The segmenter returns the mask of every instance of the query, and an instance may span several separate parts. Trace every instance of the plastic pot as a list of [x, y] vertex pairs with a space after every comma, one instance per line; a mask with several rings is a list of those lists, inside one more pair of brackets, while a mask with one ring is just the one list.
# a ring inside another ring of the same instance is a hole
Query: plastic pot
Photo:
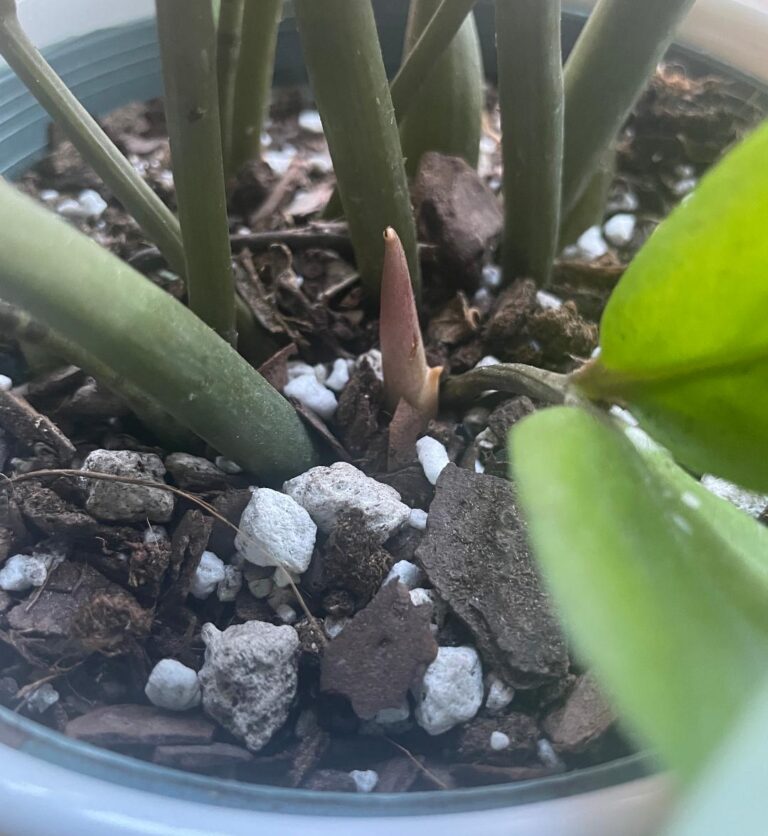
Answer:
[[[268, 833], [272, 836], [379, 834], [462, 836], [473, 831], [488, 836], [653, 836], [666, 815], [672, 795], [667, 782], [642, 755], [597, 767], [521, 784], [444, 792], [401, 795], [348, 795], [262, 787], [200, 777], [162, 768], [72, 741], [0, 707], [0, 831], [7, 836], [151, 834], [161, 836]], [[20, 16], [28, 32], [79, 97], [94, 113], [101, 114], [130, 101], [159, 95], [161, 88], [152, 0], [134, 0], [130, 3], [100, 0], [19, 0]], [[763, 0], [698, 0], [680, 35], [679, 44], [709, 62], [768, 85], [768, 4]], [[12, 177], [45, 152], [47, 119], [13, 75], [0, 63], [0, 173]], [[387, 65], [394, 68], [398, 60], [408, 0], [380, 0], [377, 10]], [[276, 83], [290, 83], [302, 80], [297, 37], [289, 21], [285, 21], [279, 42]], [[490, 76], [493, 72], [492, 8], [482, 0], [476, 9]], [[570, 15], [563, 30], [566, 50], [580, 27], [579, 17]], [[576, 12], [586, 12], [593, 2], [574, 0], [566, 5]]]

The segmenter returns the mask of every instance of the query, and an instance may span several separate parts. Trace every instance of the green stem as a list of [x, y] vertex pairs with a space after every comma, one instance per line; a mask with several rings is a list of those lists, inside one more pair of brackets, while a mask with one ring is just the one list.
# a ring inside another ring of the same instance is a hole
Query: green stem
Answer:
[[378, 303], [383, 258], [383, 231], [391, 225], [403, 242], [417, 298], [420, 286], [415, 229], [399, 137], [370, 0], [296, 0], [295, 10], [307, 66], [318, 107], [322, 117], [360, 274], [369, 302]]
[[444, 402], [450, 404], [458, 404], [470, 402], [486, 390], [495, 390], [517, 395], [523, 395], [552, 404], [560, 404], [564, 402], [570, 382], [568, 376], [522, 364], [502, 364], [478, 368], [455, 377], [448, 378], [442, 388], [441, 396]]
[[592, 13], [567, 62], [565, 70], [565, 139], [563, 173], [563, 209], [566, 214], [573, 208], [630, 111], [671, 41], [676, 27], [695, 0], [600, 0]]
[[0, 184], [0, 297], [17, 305], [136, 389], [225, 456], [274, 484], [318, 463], [314, 447], [294, 408], [224, 341], [188, 309], [76, 229], [6, 184]]
[[566, 217], [561, 218], [559, 242], [559, 249], [574, 243], [584, 231], [591, 227], [602, 223], [605, 212], [609, 191], [616, 173], [616, 151], [614, 147], [610, 146], [578, 199]]
[[235, 344], [235, 303], [222, 157], [218, 99], [215, 72], [216, 37], [210, 0], [156, 0], [157, 20], [165, 88], [165, 108], [171, 147], [174, 178], [187, 266], [186, 272], [189, 306], [201, 319], [229, 342]]
[[54, 121], [61, 126], [73, 144], [148, 236], [160, 249], [174, 270], [183, 275], [185, 266], [184, 254], [179, 223], [172, 213], [162, 202], [108, 137], [96, 121], [80, 103], [48, 64], [23, 30], [16, 15], [16, 3], [11, 0], [3, 0], [0, 4], [0, 53]]
[[228, 173], [236, 173], [244, 164], [261, 156], [261, 136], [264, 119], [269, 105], [278, 27], [282, 12], [282, 0], [246, 0], [242, 28], [242, 39], [237, 72], [232, 123], [231, 150]]
[[506, 283], [518, 277], [532, 277], [542, 286], [548, 283], [556, 253], [559, 234], [563, 138], [563, 80], [560, 35], [561, 0], [496, 0], [496, 19], [499, 89], [502, 128], [503, 180], [505, 215], [503, 246], [503, 271]]
[[[400, 135], [408, 176], [416, 175], [421, 157], [426, 151], [437, 151], [447, 155], [462, 157], [474, 169], [478, 162], [482, 112], [484, 101], [484, 73], [479, 41], [474, 16], [469, 13], [448, 47], [433, 64], [412, 102], [408, 113], [400, 122]], [[405, 39], [404, 55], [408, 55], [416, 45], [419, 37], [442, 5], [441, 0], [412, 0]]]
[[125, 380], [82, 350], [79, 345], [62, 339], [46, 326], [33, 320], [26, 312], [4, 302], [0, 302], [0, 333], [41, 351], [47, 355], [80, 368], [123, 399], [139, 419], [148, 427], [167, 449], [194, 450], [200, 445], [199, 439], [176, 422], [142, 391]]
[[222, 0], [217, 27], [217, 72], [222, 150], [225, 174], [230, 175], [232, 128], [235, 98], [238, 61], [241, 49], [241, 38], [245, 0]]

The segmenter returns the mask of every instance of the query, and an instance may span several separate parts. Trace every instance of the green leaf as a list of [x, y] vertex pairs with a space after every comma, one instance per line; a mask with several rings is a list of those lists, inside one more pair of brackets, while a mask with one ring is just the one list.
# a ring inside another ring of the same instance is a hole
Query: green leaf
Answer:
[[601, 354], [598, 361], [575, 375], [575, 381], [590, 397], [625, 402], [656, 439], [671, 449], [680, 461], [698, 472], [710, 471], [757, 490], [768, 489], [768, 239], [765, 228], [768, 203], [768, 123], [739, 146], [703, 180], [698, 189], [656, 231], [628, 269], [610, 299], [601, 324]]
[[742, 836], [762, 836], [765, 832], [768, 815], [768, 797], [765, 792], [765, 742], [768, 738], [768, 687], [764, 687], [718, 753], [713, 766], [705, 775], [689, 798], [684, 802], [682, 810], [667, 836], [721, 836], [730, 832]]
[[768, 530], [726, 502], [709, 493], [676, 465], [660, 447], [642, 454], [610, 420], [571, 406], [544, 410], [521, 423], [511, 435], [511, 458], [535, 552], [578, 649], [590, 662], [630, 728], [655, 747], [664, 761], [688, 778], [698, 770], [762, 678], [768, 663]]

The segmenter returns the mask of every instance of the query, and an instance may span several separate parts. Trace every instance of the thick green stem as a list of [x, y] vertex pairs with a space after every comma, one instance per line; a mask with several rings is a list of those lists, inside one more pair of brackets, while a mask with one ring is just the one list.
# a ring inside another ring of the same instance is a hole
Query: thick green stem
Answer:
[[262, 126], [269, 105], [278, 27], [282, 11], [282, 0], [246, 0], [243, 17], [241, 46], [237, 71], [232, 125], [231, 148], [228, 171], [235, 174], [247, 161], [260, 158]]
[[217, 70], [221, 140], [225, 174], [230, 175], [232, 126], [235, 100], [237, 70], [241, 46], [241, 38], [245, 0], [222, 0], [217, 27]]
[[210, 0], [156, 0], [157, 20], [165, 88], [165, 109], [171, 146], [174, 179], [186, 259], [186, 274], [189, 306], [201, 319], [229, 342], [235, 344], [235, 299], [224, 183], [215, 63], [216, 39]]
[[201, 444], [199, 439], [180, 425], [142, 391], [82, 350], [78, 344], [64, 340], [46, 326], [33, 320], [25, 311], [0, 301], [0, 333], [41, 351], [51, 357], [79, 367], [124, 400], [135, 414], [167, 448], [191, 451]]
[[523, 395], [549, 403], [560, 404], [564, 402], [570, 382], [568, 376], [522, 364], [508, 364], [505, 363], [478, 368], [455, 377], [448, 378], [443, 386], [441, 395], [444, 402], [448, 404], [458, 404], [470, 402], [486, 390], [496, 390], [517, 395]]
[[361, 278], [370, 303], [378, 304], [384, 248], [382, 233], [389, 226], [394, 228], [402, 241], [417, 296], [420, 288], [415, 229], [399, 137], [370, 0], [296, 0], [295, 9], [306, 62], [318, 107], [322, 117]]
[[547, 285], [556, 253], [559, 234], [563, 139], [563, 79], [560, 34], [561, 0], [496, 0], [496, 15], [499, 93], [501, 113], [505, 222], [503, 244], [503, 272], [506, 283], [523, 276], [534, 278], [540, 285]]
[[565, 70], [565, 139], [563, 173], [563, 209], [566, 214], [573, 208], [630, 111], [672, 39], [676, 27], [695, 0], [600, 0], [592, 13], [567, 62]]
[[[474, 168], [478, 161], [484, 93], [483, 89], [484, 75], [481, 52], [474, 16], [469, 13], [448, 47], [435, 62], [413, 100], [409, 113], [399, 122], [402, 148], [406, 161], [406, 170], [410, 177], [416, 174], [421, 157], [426, 151], [438, 151], [448, 155], [461, 157]], [[412, 0], [406, 33], [404, 52], [406, 56], [413, 50], [420, 36], [441, 5], [441, 0]]]
[[290, 404], [223, 340], [180, 303], [65, 222], [6, 184], [0, 184], [0, 297], [21, 308], [135, 388], [225, 456], [273, 483], [307, 469], [317, 463], [316, 452], [303, 424]]
[[55, 122], [61, 126], [73, 144], [148, 236], [159, 248], [173, 268], [180, 274], [184, 273], [185, 263], [179, 222], [141, 177], [43, 58], [21, 27], [16, 14], [16, 4], [11, 0], [3, 0], [0, 4], [0, 53]]

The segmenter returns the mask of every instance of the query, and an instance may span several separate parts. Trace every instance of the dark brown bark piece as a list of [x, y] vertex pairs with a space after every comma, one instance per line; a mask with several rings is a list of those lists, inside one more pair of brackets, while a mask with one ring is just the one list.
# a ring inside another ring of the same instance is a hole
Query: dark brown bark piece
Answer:
[[186, 599], [195, 573], [208, 543], [213, 522], [212, 518], [204, 516], [199, 510], [190, 510], [185, 513], [172, 536], [169, 574], [172, 580], [172, 586], [168, 593], [168, 600], [181, 602]]
[[498, 199], [473, 168], [460, 158], [442, 155], [436, 151], [423, 154], [413, 189], [413, 200], [421, 239], [437, 245], [446, 277], [453, 277], [459, 288], [473, 290], [479, 281], [485, 254], [495, 246], [502, 232], [503, 218]]
[[62, 465], [68, 465], [75, 456], [76, 450], [72, 443], [51, 420], [34, 409], [26, 400], [7, 391], [0, 390], [0, 427], [32, 449], [36, 444], [41, 444], [50, 449]]
[[153, 746], [170, 745], [204, 745], [212, 742], [215, 726], [200, 713], [171, 713], [154, 707], [134, 704], [102, 706], [69, 722], [66, 728], [67, 736], [86, 742], [106, 746], [131, 745]]
[[598, 688], [594, 679], [589, 673], [580, 678], [562, 706], [551, 712], [543, 722], [543, 727], [557, 754], [579, 754], [605, 735], [614, 725], [615, 715]]
[[361, 456], [367, 453], [371, 441], [379, 432], [378, 419], [383, 397], [383, 384], [376, 375], [369, 362], [366, 358], [353, 372], [347, 385], [341, 393], [335, 419], [343, 445], [353, 456]]
[[[535, 762], [537, 753], [537, 743], [541, 735], [537, 724], [534, 718], [524, 714], [517, 712], [500, 717], [475, 719], [461, 728], [457, 741], [458, 760], [467, 760], [500, 765], [530, 765]], [[494, 732], [501, 732], [509, 738], [510, 744], [506, 749], [494, 750], [491, 745], [491, 737]]]
[[354, 780], [348, 773], [337, 770], [325, 769], [314, 772], [304, 783], [304, 787], [309, 790], [331, 792], [346, 792], [353, 793], [357, 792], [357, 786]]
[[172, 768], [205, 774], [233, 768], [253, 760], [253, 756], [247, 749], [227, 743], [217, 742], [205, 745], [160, 745], [155, 749], [152, 759], [154, 763]]
[[568, 669], [567, 648], [527, 546], [523, 521], [519, 515], [513, 490], [510, 482], [491, 476], [475, 474], [448, 464], [438, 479], [435, 498], [430, 508], [427, 532], [416, 554], [436, 590], [474, 635], [478, 648], [490, 666], [499, 670], [510, 684], [520, 688], [531, 688], [562, 677]]
[[430, 607], [414, 607], [407, 588], [398, 582], [391, 582], [381, 590], [367, 607], [356, 615], [344, 629], [327, 647], [321, 666], [321, 691], [346, 696], [358, 717], [371, 720], [379, 710], [401, 706], [410, 688], [418, 684], [428, 666], [437, 655], [437, 645], [430, 631]]

